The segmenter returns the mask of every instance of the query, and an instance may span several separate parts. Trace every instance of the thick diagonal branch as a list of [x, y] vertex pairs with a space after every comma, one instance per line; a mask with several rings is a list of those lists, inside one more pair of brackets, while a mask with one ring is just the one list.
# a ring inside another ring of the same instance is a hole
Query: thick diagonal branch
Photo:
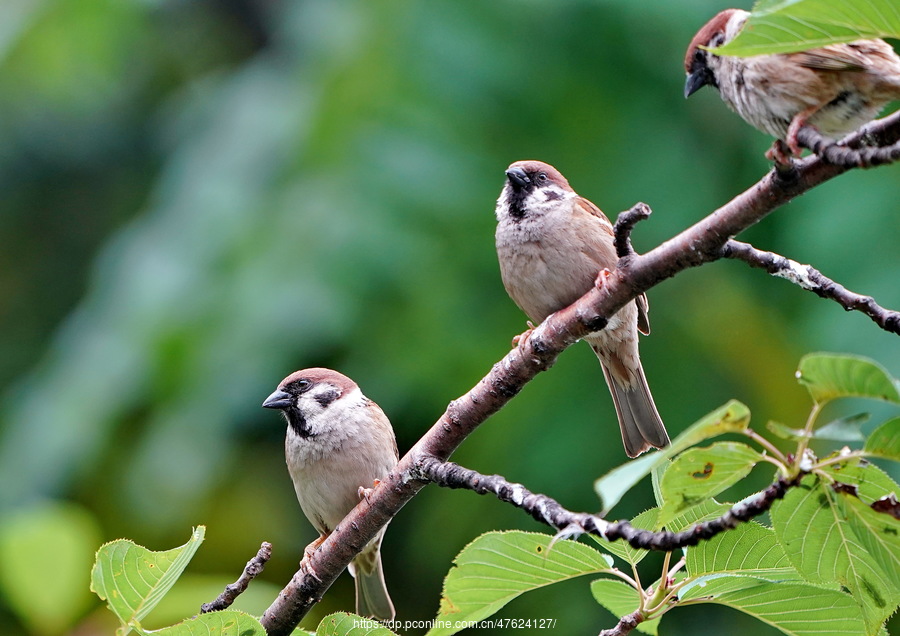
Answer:
[[764, 269], [771, 274], [785, 279], [821, 297], [835, 301], [848, 311], [859, 311], [867, 315], [882, 329], [900, 335], [900, 312], [881, 307], [871, 296], [864, 296], [851, 291], [825, 276], [811, 266], [802, 264], [772, 252], [760, 250], [747, 243], [731, 240], [726, 243], [722, 251], [722, 257], [744, 261], [753, 267]]
[[568, 536], [589, 533], [611, 541], [624, 540], [634, 548], [671, 551], [696, 544], [758, 516], [769, 509], [774, 502], [783, 497], [789, 488], [797, 484], [802, 475], [792, 479], [780, 479], [765, 489], [735, 505], [721, 517], [700, 523], [680, 532], [661, 531], [657, 532], [635, 528], [627, 521], [610, 522], [596, 515], [569, 511], [547, 495], [533, 493], [520, 484], [510, 482], [500, 475], [485, 475], [451, 462], [425, 457], [417, 465], [413, 476], [428, 480], [442, 487], [471, 490], [479, 494], [492, 494], [499, 499], [525, 511], [538, 521], [554, 528]]
[[[721, 251], [727, 241], [792, 199], [848, 170], [847, 166], [833, 165], [814, 156], [795, 163], [795, 168], [781, 172], [771, 171], [758, 183], [696, 224], [647, 253], [624, 259], [601, 289], [594, 288], [572, 305], [550, 316], [536, 329], [525, 344], [512, 350], [469, 392], [450, 403], [446, 411], [400, 461], [395, 468], [368, 497], [353, 509], [310, 558], [310, 564], [318, 577], [302, 572], [297, 573], [262, 617], [262, 623], [270, 635], [287, 635], [330, 586], [355, 555], [428, 482], [411, 478], [415, 465], [425, 456], [446, 460], [471, 432], [514, 397], [528, 381], [551, 366], [563, 350], [589, 333], [603, 328], [608, 318], [631, 300], [651, 287], [685, 269], [721, 258]], [[882, 140], [884, 145], [900, 140], [900, 116], [896, 114], [867, 126], [863, 134], [871, 134]]]

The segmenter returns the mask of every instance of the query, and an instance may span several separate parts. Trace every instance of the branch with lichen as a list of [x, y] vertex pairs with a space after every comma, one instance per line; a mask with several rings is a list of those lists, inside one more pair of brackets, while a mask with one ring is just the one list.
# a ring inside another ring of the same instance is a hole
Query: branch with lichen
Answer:
[[[769, 172], [755, 185], [691, 227], [647, 253], [638, 255], [631, 250], [629, 236], [634, 223], [649, 215], [649, 207], [638, 205], [619, 219], [616, 244], [621, 256], [619, 264], [601, 287], [595, 287], [570, 306], [549, 316], [531, 335], [499, 361], [475, 387], [449, 404], [448, 408], [373, 491], [353, 509], [309, 558], [310, 569], [299, 570], [262, 617], [262, 623], [270, 635], [287, 635], [313, 607], [356, 554], [428, 483], [418, 472], [425, 461], [445, 462], [470, 433], [513, 398], [534, 376], [550, 368], [562, 351], [589, 333], [604, 329], [608, 318], [641, 293], [684, 270], [723, 258], [728, 241], [794, 198], [855, 167], [812, 156]], [[875, 139], [881, 147], [900, 141], [900, 113], [870, 124], [843, 143], [852, 148], [864, 138]], [[615, 534], [630, 542], [641, 535], [629, 524], [611, 523], [603, 530], [610, 536]], [[659, 549], [651, 540], [649, 548]]]
[[525, 511], [538, 521], [556, 529], [566, 538], [588, 533], [610, 541], [623, 540], [636, 549], [671, 551], [694, 545], [756, 517], [769, 509], [775, 501], [784, 497], [788, 489], [800, 482], [803, 472], [792, 478], [781, 478], [765, 489], [737, 503], [720, 517], [700, 523], [680, 532], [653, 531], [636, 528], [627, 521], [610, 522], [597, 515], [569, 511], [549, 496], [531, 492], [521, 484], [510, 482], [500, 475], [485, 475], [451, 462], [426, 457], [421, 459], [414, 471], [414, 478], [426, 480], [446, 488], [471, 490], [479, 494], [492, 494], [501, 500]]
[[822, 274], [810, 265], [804, 265], [775, 253], [758, 249], [747, 243], [731, 240], [723, 246], [722, 257], [744, 261], [753, 267], [764, 269], [771, 275], [783, 278], [821, 297], [833, 300], [842, 306], [847, 311], [859, 311], [867, 315], [882, 329], [900, 335], [900, 312], [881, 307], [871, 296], [866, 296], [853, 292]]

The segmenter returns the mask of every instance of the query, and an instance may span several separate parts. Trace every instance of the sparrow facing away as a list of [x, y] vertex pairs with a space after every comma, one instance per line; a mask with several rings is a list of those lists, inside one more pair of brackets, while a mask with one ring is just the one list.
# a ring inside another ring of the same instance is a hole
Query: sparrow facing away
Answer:
[[900, 98], [900, 58], [889, 44], [880, 39], [862, 40], [794, 53], [763, 55], [748, 57], [719, 56], [699, 47], [717, 47], [734, 40], [751, 14], [737, 9], [728, 9], [719, 13], [700, 29], [688, 47], [684, 62], [686, 73], [685, 98], [708, 84], [717, 89], [723, 101], [752, 126], [777, 138], [767, 157], [782, 163], [790, 163], [782, 140], [796, 157], [801, 154], [796, 133], [807, 123], [828, 138], [840, 138], [874, 119], [888, 102]]
[[[614, 269], [618, 261], [612, 225], [597, 206], [575, 193], [563, 175], [550, 165], [537, 161], [518, 161], [508, 167], [506, 181], [496, 205], [496, 244], [503, 283], [510, 297], [537, 324], [549, 315], [570, 305], [593, 287], [601, 271]], [[614, 403], [627, 456], [634, 457], [652, 447], [661, 448], [669, 444], [669, 439], [649, 390], [638, 353], [638, 331], [649, 334], [647, 297], [643, 294], [611, 316], [605, 329], [585, 337], [599, 359]]]
[[[302, 511], [321, 536], [306, 548], [304, 560], [324, 541], [331, 532], [357, 504], [363, 491], [388, 474], [398, 461], [398, 450], [390, 421], [376, 403], [364, 396], [353, 380], [333, 370], [322, 368], [310, 368], [290, 374], [263, 403], [263, 407], [281, 410], [287, 424], [285, 447], [287, 465]], [[379, 548], [386, 528], [382, 529], [354, 559], [348, 568], [355, 579], [357, 613], [384, 621], [391, 621], [396, 613], [386, 588]]]

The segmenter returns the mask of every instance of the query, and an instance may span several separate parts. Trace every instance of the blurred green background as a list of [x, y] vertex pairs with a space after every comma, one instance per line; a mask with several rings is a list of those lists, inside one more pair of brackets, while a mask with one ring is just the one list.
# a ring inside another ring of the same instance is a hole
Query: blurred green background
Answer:
[[[0, 554], [0, 634], [112, 634], [112, 617], [88, 591], [89, 568], [99, 543], [124, 536], [157, 551], [185, 543], [192, 525], [207, 524], [207, 540], [169, 601], [146, 622], [152, 628], [191, 614], [238, 573], [263, 540], [274, 542], [274, 557], [242, 606], [260, 613], [288, 580], [313, 532], [299, 510], [283, 461], [283, 422], [259, 405], [285, 374], [304, 366], [330, 366], [350, 375], [391, 417], [403, 452], [504, 354], [526, 320], [503, 291], [493, 246], [493, 206], [510, 161], [535, 157], [552, 163], [611, 216], [642, 199], [655, 213], [634, 232], [637, 250], [651, 249], [750, 186], [769, 168], [762, 154], [772, 141], [728, 111], [711, 89], [684, 101], [682, 54], [695, 29], [726, 5], [714, 0], [642, 1], [429, 0], [5, 0], [0, 6]], [[900, 341], [866, 319], [737, 262], [720, 262], [679, 276], [650, 291], [653, 336], [642, 340], [643, 363], [660, 410], [672, 435], [732, 397], [748, 403], [760, 428], [770, 418], [795, 426], [804, 420], [810, 401], [792, 374], [804, 352], [826, 350], [869, 355], [900, 376]], [[471, 437], [453, 459], [478, 470], [505, 475], [580, 511], [597, 509], [591, 481], [625, 460], [600, 367], [587, 347], [579, 344]], [[900, 307], [897, 264], [899, 167], [847, 174], [792, 203], [741, 237], [799, 260], [890, 307]], [[383, 544], [386, 573], [400, 620], [433, 618], [450, 560], [471, 539], [488, 529], [546, 530], [517, 510], [471, 493], [427, 489], [402, 510]], [[615, 620], [592, 600], [586, 578], [536, 592], [509, 604], [500, 617], [558, 619], [556, 634], [595, 633]], [[774, 633], [737, 612], [706, 606], [672, 613], [663, 623], [666, 634]], [[303, 625], [313, 626], [324, 613], [352, 607], [352, 582], [345, 574]], [[614, 511], [625, 518], [652, 504], [648, 485]], [[759, 468], [736, 497], [767, 482], [771, 472]], [[644, 576], [652, 581], [659, 561], [648, 559]]]

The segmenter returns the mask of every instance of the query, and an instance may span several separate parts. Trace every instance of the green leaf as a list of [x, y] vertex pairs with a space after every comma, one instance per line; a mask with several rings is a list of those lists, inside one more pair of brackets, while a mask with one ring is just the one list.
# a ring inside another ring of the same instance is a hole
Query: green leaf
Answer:
[[[632, 548], [630, 544], [623, 540], [610, 541], [592, 534], [589, 534], [590, 539], [594, 540], [602, 549], [626, 561], [632, 566], [636, 565], [647, 556], [649, 550], [638, 549]], [[657, 520], [659, 512], [659, 508], [651, 508], [634, 517], [631, 521], [631, 525], [637, 528], [647, 530], [653, 530], [657, 528]]]
[[98, 550], [91, 578], [91, 588], [102, 600], [106, 600], [109, 607], [119, 618], [124, 626], [117, 633], [125, 636], [134, 628], [140, 628], [140, 620], [152, 610], [177, 580], [204, 539], [206, 527], [198, 526], [187, 543], [180, 547], [162, 552], [151, 551], [128, 540], [122, 539], [105, 544]]
[[339, 612], [324, 617], [319, 624], [315, 636], [396, 636], [396, 634], [378, 622], [371, 619], [344, 612]]
[[[719, 503], [714, 499], [710, 498], [691, 508], [682, 513], [665, 525], [667, 529], [674, 532], [679, 532], [695, 524], [722, 516], [726, 512], [731, 509], [732, 504], [726, 503]], [[662, 525], [657, 525], [656, 529], [660, 529]]]
[[[823, 467], [822, 471], [831, 477], [834, 481], [852, 485], [857, 487], [860, 496], [868, 500], [873, 501], [891, 493], [900, 491], [900, 486], [885, 472], [875, 465], [859, 458], [853, 458], [847, 462], [833, 464]], [[838, 456], [836, 453], [830, 457]]]
[[454, 634], [468, 626], [471, 621], [479, 621], [491, 615], [524, 592], [582, 575], [609, 572], [612, 567], [612, 558], [584, 544], [568, 540], [555, 542], [550, 549], [552, 537], [543, 534], [513, 531], [509, 532], [489, 532], [477, 538], [460, 552], [444, 581], [444, 588], [437, 619], [458, 626], [448, 627], [435, 627], [428, 632], [429, 636]]
[[718, 534], [711, 539], [689, 548], [686, 555], [686, 571], [692, 576], [707, 574], [732, 574], [752, 577], [770, 581], [799, 581], [801, 577], [788, 558], [771, 529], [752, 521], [740, 524], [734, 529]]
[[[842, 442], [861, 442], [865, 440], [865, 435], [860, 431], [861, 427], [871, 416], [867, 413], [861, 413], [834, 420], [813, 431], [809, 438], [814, 439]], [[803, 429], [794, 429], [777, 422], [771, 421], [766, 424], [769, 431], [782, 439], [797, 440], [808, 437]]]
[[675, 459], [663, 475], [661, 482], [661, 489], [665, 504], [660, 513], [658, 524], [665, 525], [679, 514], [703, 502], [744, 478], [758, 462], [763, 460], [762, 455], [745, 444], [734, 442], [717, 442], [705, 448], [693, 448], [684, 452]]
[[152, 636], [265, 636], [266, 632], [257, 619], [243, 612], [232, 610], [225, 610], [200, 615], [194, 618], [182, 622], [176, 625], [153, 631]]
[[900, 417], [889, 420], [874, 430], [869, 436], [864, 447], [864, 451], [870, 455], [891, 459], [896, 461], [900, 461]]
[[[806, 476], [799, 487], [791, 488], [784, 498], [773, 506], [770, 513], [776, 535], [793, 565], [808, 581], [828, 585], [838, 583], [846, 587], [861, 606], [864, 619], [870, 629], [876, 628], [893, 612], [900, 598], [900, 594], [865, 548], [838, 504], [837, 494], [828, 484], [816, 477]], [[841, 471], [843, 477], [850, 480], [855, 474], [853, 466]]]
[[863, 397], [900, 403], [900, 395], [893, 379], [883, 367], [870, 359], [848, 355], [818, 353], [805, 356], [801, 360], [797, 373], [798, 380], [807, 387], [813, 400], [818, 404], [824, 404], [835, 399], [845, 397]]
[[87, 587], [88, 573], [96, 546], [101, 540], [100, 529], [91, 514], [74, 504], [48, 502], [8, 514], [0, 520], [0, 595], [33, 634], [59, 634], [67, 631], [93, 601]]
[[799, 583], [773, 582], [738, 576], [719, 576], [713, 575], [684, 588], [679, 595], [683, 603], [714, 603], [728, 606], [752, 616], [792, 636], [844, 636], [868, 633], [861, 617], [859, 608], [850, 596], [842, 592]]
[[[613, 614], [618, 619], [635, 611], [639, 604], [639, 592], [623, 581], [612, 579], [599, 579], [591, 582], [591, 592], [597, 602]], [[657, 636], [660, 617], [637, 624], [636, 629], [651, 636]]]
[[867, 0], [863, 2], [836, 2], [832, 0], [779, 0], [781, 1], [758, 2], [740, 35], [727, 45], [716, 49], [716, 53], [727, 55], [753, 55], [807, 50], [832, 44], [866, 38], [889, 37], [900, 38], [900, 12], [894, 0]]
[[844, 493], [840, 493], [838, 497], [856, 534], [867, 551], [872, 555], [896, 588], [900, 589], [900, 520], [885, 512], [878, 512], [854, 495]]
[[657, 466], [686, 449], [706, 439], [730, 432], [740, 432], [746, 430], [750, 417], [749, 409], [742, 403], [732, 400], [692, 425], [672, 441], [671, 445], [664, 450], [646, 455], [616, 468], [594, 482], [594, 486], [602, 504], [601, 515], [606, 515], [632, 487], [644, 478]]

